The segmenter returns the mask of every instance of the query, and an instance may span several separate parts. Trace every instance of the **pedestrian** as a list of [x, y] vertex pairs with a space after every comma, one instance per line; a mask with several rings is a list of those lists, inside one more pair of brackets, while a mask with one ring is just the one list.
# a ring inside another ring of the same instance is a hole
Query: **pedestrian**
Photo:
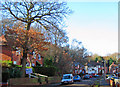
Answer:
[[39, 76], [38, 81], [41, 85], [42, 84], [41, 79]]
[[45, 80], [47, 84], [48, 82], [48, 77], [45, 77]]

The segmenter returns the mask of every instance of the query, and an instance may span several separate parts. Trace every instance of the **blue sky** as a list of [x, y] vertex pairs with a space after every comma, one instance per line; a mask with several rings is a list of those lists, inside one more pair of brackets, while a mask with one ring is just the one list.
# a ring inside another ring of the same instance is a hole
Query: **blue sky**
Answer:
[[118, 52], [118, 3], [116, 2], [69, 2], [67, 3], [69, 7], [69, 8], [73, 10], [74, 12], [68, 18], [66, 22], [68, 27], [66, 29], [68, 33], [69, 39], [70, 40], [69, 43], [71, 43], [72, 39], [76, 38], [77, 40], [82, 41], [83, 44], [85, 48], [87, 48], [89, 52], [96, 53], [102, 56], [106, 56], [106, 55], [111, 53]]

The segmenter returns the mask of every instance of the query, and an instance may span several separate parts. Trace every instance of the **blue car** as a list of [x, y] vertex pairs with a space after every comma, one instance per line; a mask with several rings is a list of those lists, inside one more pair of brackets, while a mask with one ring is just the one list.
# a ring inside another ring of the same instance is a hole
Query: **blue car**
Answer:
[[83, 76], [83, 79], [90, 79], [90, 75], [87, 74]]
[[73, 78], [74, 83], [76, 81], [81, 81], [81, 77], [79, 75], [75, 75]]

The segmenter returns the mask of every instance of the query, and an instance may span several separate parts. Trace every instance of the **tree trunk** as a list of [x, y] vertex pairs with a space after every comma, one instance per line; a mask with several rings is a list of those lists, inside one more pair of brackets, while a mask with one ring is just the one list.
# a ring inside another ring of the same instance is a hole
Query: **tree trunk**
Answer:
[[24, 78], [26, 73], [26, 63], [27, 57], [27, 53], [25, 49], [23, 49], [23, 54], [22, 67], [22, 76], [20, 77]]
[[[26, 72], [26, 64], [28, 51], [28, 47], [27, 46], [29, 37], [28, 39], [28, 32], [26, 32], [25, 41], [26, 39], [23, 49], [23, 54], [22, 67], [22, 76], [20, 77], [24, 78], [26, 73], [25, 70]], [[26, 29], [27, 31], [31, 29], [30, 28], [31, 23], [28, 23]]]

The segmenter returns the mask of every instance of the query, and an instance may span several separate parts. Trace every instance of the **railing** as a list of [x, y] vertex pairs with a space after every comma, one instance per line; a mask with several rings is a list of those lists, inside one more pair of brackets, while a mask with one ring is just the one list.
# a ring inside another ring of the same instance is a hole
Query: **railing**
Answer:
[[42, 84], [42, 81], [41, 77], [44, 77], [45, 78], [45, 82], [48, 83], [48, 76], [36, 73], [33, 73], [29, 74], [29, 78], [30, 77], [38, 78], [38, 82], [41, 84]]
[[[48, 76], [36, 73], [32, 73], [33, 75], [29, 74], [31, 75], [29, 76], [34, 76], [35, 77], [38, 76], [43, 77], [48, 77]], [[35, 76], [34, 75], [35, 75], [37, 75]], [[37, 78], [38, 78], [39, 77], [37, 77]]]

